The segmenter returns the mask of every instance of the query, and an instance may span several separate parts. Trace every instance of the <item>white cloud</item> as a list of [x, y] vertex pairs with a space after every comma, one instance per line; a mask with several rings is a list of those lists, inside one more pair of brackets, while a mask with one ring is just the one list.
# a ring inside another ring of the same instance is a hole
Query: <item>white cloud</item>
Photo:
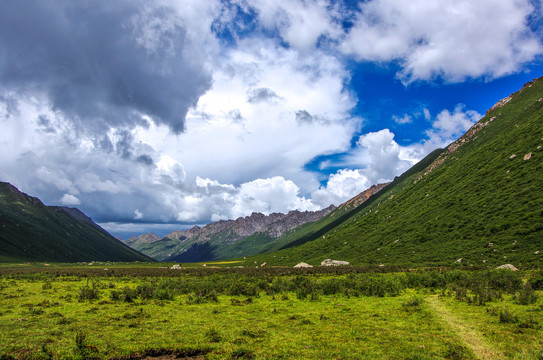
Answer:
[[134, 212], [134, 215], [133, 219], [135, 220], [139, 220], [143, 219], [143, 213], [138, 210], [140, 209], [136, 209]]
[[[356, 169], [343, 169], [334, 174], [330, 175], [326, 186], [322, 186], [311, 194], [312, 202], [323, 207], [331, 203], [338, 205], [346, 201], [375, 184], [391, 181], [415, 164], [434, 149], [446, 146], [464, 133], [482, 117], [478, 112], [471, 110], [464, 110], [464, 105], [458, 104], [452, 113], [445, 108], [432, 120], [430, 112], [425, 108], [421, 114], [417, 114], [412, 116], [424, 116], [426, 120], [432, 121], [431, 128], [425, 132], [427, 137], [419, 142], [406, 146], [400, 146], [394, 139], [394, 133], [387, 129], [361, 135], [357, 142], [357, 147], [351, 151], [346, 158], [338, 163], [330, 163], [326, 165], [349, 166]], [[403, 118], [413, 118], [407, 114]]]
[[[137, 130], [135, 138], [182, 163], [189, 183], [199, 177], [236, 185], [259, 178], [282, 176], [295, 182], [306, 194], [319, 184], [314, 174], [302, 171], [305, 164], [320, 154], [347, 150], [352, 133], [360, 125], [361, 119], [351, 117], [350, 112], [356, 104], [356, 98], [344, 88], [350, 76], [338, 59], [320, 52], [303, 55], [292, 49], [285, 49], [272, 40], [253, 39], [239, 42], [237, 48], [227, 52], [216, 62], [212, 88], [199, 100], [198, 104], [187, 116], [187, 133], [172, 137], [164, 127], [155, 125]], [[301, 112], [307, 113], [306, 121], [301, 122], [296, 115]]]
[[408, 114], [404, 114], [404, 115], [400, 117], [395, 115], [392, 116], [394, 122], [401, 125], [410, 123], [414, 120]]
[[291, 210], [298, 209], [303, 211], [308, 210], [316, 210], [320, 208], [314, 205], [308, 200], [303, 197], [298, 196], [299, 190], [298, 186], [292, 181], [283, 179], [283, 177], [277, 176], [272, 178], [262, 179], [257, 179], [247, 183], [242, 184], [239, 189], [239, 192], [235, 198], [235, 204], [232, 210], [234, 217], [244, 216], [254, 212], [260, 212], [267, 214], [274, 212], [285, 212]]
[[482, 118], [482, 115], [473, 110], [468, 110], [464, 111], [465, 106], [462, 104], [458, 104], [454, 109], [452, 113], [449, 110], [445, 109], [441, 111], [433, 122], [431, 128], [426, 131], [427, 139], [424, 144], [426, 148], [432, 148], [443, 147], [455, 140], [463, 134], [478, 121]]
[[405, 82], [420, 80], [430, 80], [436, 77], [442, 77], [449, 81], [455, 82], [471, 77], [475, 78], [483, 76], [498, 77], [518, 71], [521, 65], [532, 60], [537, 55], [542, 53], [543, 49], [540, 42], [527, 25], [527, 19], [534, 9], [528, 0], [458, 0], [454, 1], [446, 0], [429, 1], [423, 0], [412, 0], [407, 3], [402, 0], [372, 0], [361, 4], [359, 13], [354, 26], [340, 45], [340, 49], [347, 54], [351, 54], [360, 60], [381, 61], [399, 61], [402, 69], [398, 75]]
[[283, 39], [288, 43], [298, 49], [304, 51], [314, 48], [321, 37], [335, 38], [339, 36], [341, 32], [341, 28], [334, 18], [339, 15], [334, 7], [331, 6], [329, 2], [321, 0], [309, 1], [278, 0], [274, 1], [259, 0], [249, 2], [257, 11], [263, 26], [276, 30], [278, 30]]
[[336, 174], [331, 174], [326, 185], [321, 187], [312, 193], [311, 196], [312, 201], [322, 207], [326, 207], [330, 204], [338, 205], [350, 199], [370, 187], [372, 184], [368, 178], [363, 173], [364, 171], [359, 169], [355, 170], [347, 169], [340, 169]]
[[60, 203], [64, 205], [73, 206], [78, 205], [80, 204], [80, 200], [75, 196], [71, 194], [65, 193], [60, 200]]

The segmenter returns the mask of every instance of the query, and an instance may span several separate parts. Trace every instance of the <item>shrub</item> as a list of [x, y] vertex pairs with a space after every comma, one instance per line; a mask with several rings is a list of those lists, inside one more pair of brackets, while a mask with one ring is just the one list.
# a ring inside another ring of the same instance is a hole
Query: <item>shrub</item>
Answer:
[[403, 309], [409, 312], [414, 311], [419, 311], [421, 308], [422, 303], [423, 305], [423, 299], [418, 297], [413, 297], [402, 304]]
[[232, 284], [228, 290], [228, 295], [235, 296], [239, 295], [248, 296], [258, 297], [259, 295], [259, 289], [255, 284], [244, 281], [237, 281]]
[[538, 295], [536, 293], [532, 288], [532, 286], [530, 282], [526, 282], [521, 289], [517, 294], [516, 298], [516, 302], [521, 305], [527, 305], [536, 303], [538, 299]]
[[123, 301], [131, 303], [132, 302], [137, 298], [137, 294], [136, 290], [126, 286], [121, 291], [121, 298]]
[[534, 273], [530, 279], [529, 282], [531, 286], [534, 290], [543, 290], [543, 270], [538, 270], [540, 271], [534, 272]]
[[251, 351], [244, 348], [241, 348], [234, 351], [230, 354], [230, 359], [236, 360], [241, 359], [246, 359], [248, 360], [257, 358], [256, 357], [256, 355]]
[[76, 359], [87, 360], [99, 359], [98, 353], [99, 353], [97, 347], [92, 345], [88, 344], [86, 334], [80, 330], [76, 335], [75, 340], [76, 344], [75, 351]]
[[100, 297], [100, 293], [98, 289], [93, 287], [86, 286], [79, 289], [79, 301], [90, 300], [99, 299]]
[[206, 333], [205, 335], [209, 342], [216, 343], [222, 341], [222, 337], [219, 332], [215, 329], [209, 329]]
[[506, 309], [505, 309], [499, 313], [499, 322], [502, 323], [517, 323], [518, 321], [518, 317], [511, 313]]

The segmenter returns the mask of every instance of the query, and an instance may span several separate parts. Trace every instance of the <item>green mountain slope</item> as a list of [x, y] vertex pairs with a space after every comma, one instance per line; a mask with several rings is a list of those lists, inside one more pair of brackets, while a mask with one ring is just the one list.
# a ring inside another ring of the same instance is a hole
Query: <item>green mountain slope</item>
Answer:
[[522, 90], [501, 101], [462, 137], [443, 150], [437, 150], [362, 205], [332, 222], [312, 225], [312, 230], [289, 235], [298, 237], [290, 243], [300, 245], [272, 253], [250, 258], [250, 262], [266, 262], [270, 265], [292, 265], [301, 261], [316, 265], [327, 258], [349, 261], [353, 264], [417, 264], [450, 265], [454, 264], [491, 265], [507, 263], [529, 266], [541, 266], [543, 260], [543, 79], [539, 79], [525, 85]]
[[132, 249], [116, 239], [96, 224], [78, 209], [62, 207], [51, 207], [43, 205], [39, 199], [26, 195], [8, 183], [0, 182], [0, 262], [27, 261], [69, 262], [88, 261], [154, 261], [148, 257]]

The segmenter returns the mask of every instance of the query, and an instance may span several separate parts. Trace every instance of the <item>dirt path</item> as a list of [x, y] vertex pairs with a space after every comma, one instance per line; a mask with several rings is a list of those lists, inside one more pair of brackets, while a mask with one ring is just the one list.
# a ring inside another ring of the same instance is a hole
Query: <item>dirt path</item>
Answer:
[[494, 349], [489, 346], [481, 333], [473, 326], [455, 314], [442, 302], [435, 296], [431, 296], [426, 299], [430, 307], [438, 317], [442, 319], [453, 332], [461, 339], [465, 346], [469, 347], [473, 352], [477, 358], [482, 360], [487, 359], [504, 359], [504, 355], [500, 352]]

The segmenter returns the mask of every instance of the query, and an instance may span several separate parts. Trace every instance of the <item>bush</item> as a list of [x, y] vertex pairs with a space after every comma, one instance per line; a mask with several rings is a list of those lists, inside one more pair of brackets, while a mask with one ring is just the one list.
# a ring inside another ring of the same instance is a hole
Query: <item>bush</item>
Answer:
[[524, 305], [528, 305], [536, 303], [538, 299], [538, 295], [536, 293], [532, 288], [531, 282], [527, 282], [517, 294], [516, 299], [517, 304]]
[[530, 279], [529, 282], [531, 286], [534, 290], [543, 290], [543, 270], [538, 270], [540, 271], [534, 272], [534, 273]]
[[241, 281], [241, 280], [233, 283], [228, 290], [228, 295], [235, 296], [239, 295], [246, 296], [258, 297], [259, 295], [259, 288], [255, 284], [245, 281]]
[[220, 342], [222, 341], [222, 337], [219, 332], [215, 329], [211, 329], [207, 331], [205, 335], [209, 342], [216, 343]]
[[79, 289], [79, 301], [90, 300], [99, 299], [100, 297], [100, 293], [98, 289], [93, 287], [86, 286]]
[[75, 340], [76, 344], [75, 351], [76, 359], [86, 360], [90, 360], [99, 359], [98, 353], [99, 353], [97, 347], [92, 345], [88, 344], [86, 334], [80, 331], [76, 335]]
[[242, 348], [232, 352], [230, 355], [230, 359], [236, 360], [241, 359], [246, 359], [248, 360], [257, 358], [256, 357], [256, 356], [252, 351]]
[[518, 321], [518, 317], [511, 313], [506, 309], [505, 309], [499, 313], [499, 322], [502, 323], [517, 323]]

